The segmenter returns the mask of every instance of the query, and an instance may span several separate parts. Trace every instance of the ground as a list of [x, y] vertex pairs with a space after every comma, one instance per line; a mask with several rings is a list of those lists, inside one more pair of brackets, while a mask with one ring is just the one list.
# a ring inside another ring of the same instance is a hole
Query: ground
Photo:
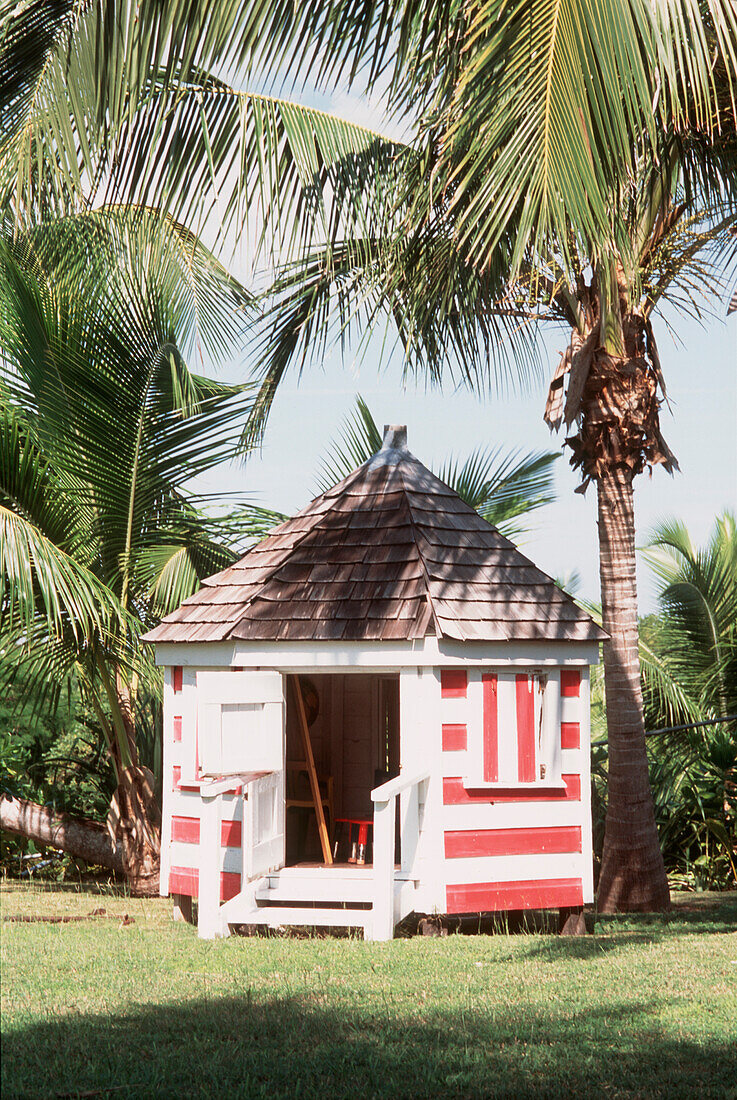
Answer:
[[[417, 937], [370, 945], [358, 939], [261, 937], [202, 942], [190, 926], [172, 923], [166, 900], [132, 900], [103, 890], [2, 886], [2, 1084], [4, 1097], [289, 1097], [356, 1100], [360, 1098], [608, 1097], [737, 1098], [737, 895], [680, 895], [671, 917], [626, 917], [597, 920], [594, 935], [574, 940], [545, 935]], [[59, 923], [15, 922], [10, 916], [83, 916], [102, 906], [107, 912], [88, 921]]]

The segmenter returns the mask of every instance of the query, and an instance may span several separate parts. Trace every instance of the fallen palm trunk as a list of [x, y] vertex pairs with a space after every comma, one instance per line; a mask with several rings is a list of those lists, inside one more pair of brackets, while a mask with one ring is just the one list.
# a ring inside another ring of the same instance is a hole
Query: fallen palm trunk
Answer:
[[38, 804], [3, 794], [0, 798], [0, 828], [9, 832], [24, 836], [39, 844], [60, 849], [89, 863], [100, 865], [119, 873], [124, 873], [122, 846], [113, 844], [107, 831], [101, 824], [85, 819], [75, 819]]
[[121, 927], [127, 927], [135, 923], [135, 919], [126, 914], [121, 917], [111, 914], [107, 914], [105, 908], [96, 909], [85, 915], [49, 916], [23, 915], [3, 916], [3, 922], [29, 923], [52, 923], [56, 924], [63, 923], [81, 922], [101, 918], [118, 920]]

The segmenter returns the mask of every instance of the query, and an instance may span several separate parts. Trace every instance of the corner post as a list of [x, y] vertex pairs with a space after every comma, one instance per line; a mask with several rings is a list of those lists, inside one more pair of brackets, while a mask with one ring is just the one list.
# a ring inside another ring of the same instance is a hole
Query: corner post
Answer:
[[198, 937], [206, 939], [212, 939], [224, 935], [219, 917], [220, 901], [220, 846], [221, 816], [221, 793], [217, 791], [207, 791], [203, 786], [201, 790], [202, 806], [200, 829], [199, 859], [198, 910]]
[[374, 893], [370, 936], [365, 937], [377, 941], [392, 940], [394, 932], [394, 852], [395, 830], [395, 799], [392, 795], [387, 801], [376, 801], [374, 811]]

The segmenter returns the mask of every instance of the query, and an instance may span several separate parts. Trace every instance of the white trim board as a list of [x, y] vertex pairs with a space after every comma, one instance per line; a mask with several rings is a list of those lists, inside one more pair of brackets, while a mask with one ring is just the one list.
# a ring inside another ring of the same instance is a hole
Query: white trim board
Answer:
[[456, 642], [430, 636], [414, 641], [298, 642], [159, 643], [156, 647], [156, 663], [160, 665], [176, 665], [201, 669], [229, 667], [262, 668], [303, 673], [312, 671], [338, 669], [344, 673], [355, 671], [385, 671], [403, 667], [449, 667], [470, 665], [500, 667], [586, 666], [598, 663], [598, 643], [529, 641], [495, 642]]

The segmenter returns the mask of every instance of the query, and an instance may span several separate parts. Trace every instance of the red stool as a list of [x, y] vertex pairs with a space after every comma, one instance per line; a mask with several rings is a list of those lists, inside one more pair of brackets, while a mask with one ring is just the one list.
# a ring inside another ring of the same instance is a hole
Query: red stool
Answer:
[[[369, 819], [343, 818], [336, 818], [336, 826], [348, 826], [348, 840], [350, 852], [347, 862], [359, 865], [365, 865], [369, 836], [369, 828], [373, 829], [373, 820]], [[334, 859], [337, 859], [340, 840], [339, 835], [335, 840], [334, 853]], [[357, 836], [354, 836], [354, 829], [357, 829]]]

